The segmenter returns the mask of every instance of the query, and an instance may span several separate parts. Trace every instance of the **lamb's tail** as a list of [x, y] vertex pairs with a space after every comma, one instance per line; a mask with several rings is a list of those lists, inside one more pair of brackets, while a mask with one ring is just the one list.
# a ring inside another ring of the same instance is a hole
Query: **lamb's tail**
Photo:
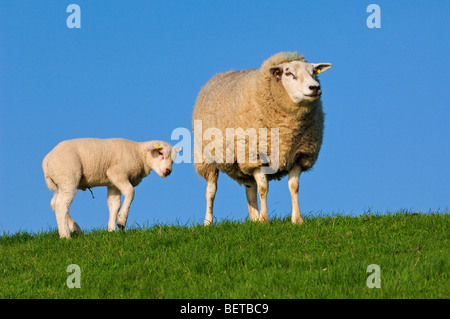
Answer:
[[57, 186], [56, 185], [50, 177], [48, 176], [47, 171], [49, 158], [49, 154], [47, 154], [44, 158], [42, 164], [42, 166], [45, 178], [46, 183], [49, 189], [55, 191], [57, 190]]

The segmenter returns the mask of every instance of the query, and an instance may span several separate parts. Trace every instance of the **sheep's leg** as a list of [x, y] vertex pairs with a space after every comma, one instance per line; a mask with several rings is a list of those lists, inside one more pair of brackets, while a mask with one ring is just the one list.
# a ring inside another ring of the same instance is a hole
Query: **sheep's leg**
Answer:
[[291, 218], [292, 223], [297, 224], [301, 224], [303, 221], [300, 211], [299, 206], [298, 196], [299, 184], [299, 177], [301, 173], [301, 169], [300, 166], [294, 166], [289, 172], [289, 177], [288, 184], [291, 196], [292, 204], [292, 220]]
[[213, 220], [213, 206], [215, 197], [217, 190], [218, 170], [216, 169], [213, 174], [210, 174], [207, 179], [206, 196], [206, 204], [207, 202], [206, 213], [204, 223], [205, 226], [212, 224]]
[[109, 209], [109, 214], [108, 231], [111, 232], [116, 231], [116, 222], [119, 210], [121, 203], [121, 195], [120, 190], [113, 186], [109, 186], [108, 188], [107, 197], [107, 202]]
[[259, 221], [264, 223], [268, 221], [267, 204], [268, 182], [266, 175], [258, 168], [253, 174], [254, 177], [256, 181], [258, 193], [259, 193], [260, 203], [261, 209], [260, 207], [260, 212]]
[[259, 219], [258, 207], [257, 196], [257, 186], [255, 182], [251, 183], [247, 183], [245, 184], [246, 190], [246, 195], [248, 204], [249, 216], [251, 221], [258, 221]]
[[55, 212], [58, 228], [59, 234], [61, 238], [70, 238], [69, 218], [70, 220], [69, 214], [69, 208], [77, 191], [76, 188], [68, 188], [66, 189], [59, 189], [57, 197], [55, 201]]

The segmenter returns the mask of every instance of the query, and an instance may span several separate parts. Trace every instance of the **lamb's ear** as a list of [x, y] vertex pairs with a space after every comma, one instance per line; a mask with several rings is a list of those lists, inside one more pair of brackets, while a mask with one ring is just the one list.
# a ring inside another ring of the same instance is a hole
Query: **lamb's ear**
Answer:
[[314, 73], [317, 74], [321, 73], [331, 68], [332, 66], [332, 64], [328, 63], [311, 63], [311, 64], [314, 68]]
[[163, 147], [156, 143], [152, 143], [154, 144], [149, 145], [146, 150], [149, 151], [158, 150], [163, 148]]
[[178, 153], [182, 152], [182, 148], [180, 148], [174, 147], [173, 150], [177, 153]]
[[276, 76], [277, 79], [280, 79], [283, 71], [283, 67], [280, 65], [276, 65], [278, 66], [274, 66], [269, 68], [269, 72], [273, 75]]

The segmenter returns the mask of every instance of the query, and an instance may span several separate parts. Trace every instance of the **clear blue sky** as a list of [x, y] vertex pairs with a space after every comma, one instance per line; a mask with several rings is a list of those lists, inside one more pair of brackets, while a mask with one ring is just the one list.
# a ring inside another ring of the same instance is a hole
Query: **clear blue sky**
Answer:
[[[233, 69], [258, 68], [266, 58], [279, 51], [299, 51], [311, 62], [331, 62], [334, 67], [321, 75], [324, 110], [326, 114], [324, 141], [319, 159], [313, 170], [302, 175], [300, 181], [300, 208], [304, 216], [337, 213], [359, 215], [368, 210], [382, 212], [406, 209], [418, 211], [445, 210], [450, 205], [449, 132], [450, 113], [449, 78], [449, 28], [450, 6], [448, 1], [130, 1], [70, 0], [40, 1], [0, 1], [0, 232], [43, 231], [56, 227], [56, 219], [49, 205], [52, 193], [46, 186], [41, 166], [42, 158], [60, 141], [80, 137], [121, 137], [139, 141], [158, 139], [169, 141], [173, 130], [178, 127], [191, 128], [191, 114], [199, 89], [215, 74]], [[173, 174], [165, 180], [152, 173], [137, 187], [127, 225], [150, 225], [156, 222], [181, 224], [202, 222], [205, 214], [205, 181], [196, 175], [193, 164], [174, 165]], [[82, 229], [105, 228], [109, 217], [106, 202], [106, 188], [93, 188], [95, 199], [87, 192], [78, 191], [70, 213]], [[244, 189], [224, 174], [219, 177], [214, 217], [244, 220], [248, 215]], [[268, 200], [269, 216], [286, 216], [292, 208], [286, 180], [271, 182]], [[66, 7], [73, 2], [81, 7], [81, 29], [68, 29]], [[366, 7], [373, 2], [381, 7], [381, 29], [368, 29]]]

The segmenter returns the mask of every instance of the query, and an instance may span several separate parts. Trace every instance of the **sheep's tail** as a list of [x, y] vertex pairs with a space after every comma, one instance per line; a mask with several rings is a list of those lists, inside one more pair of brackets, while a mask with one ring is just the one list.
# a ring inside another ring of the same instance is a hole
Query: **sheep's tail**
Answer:
[[42, 164], [42, 166], [45, 178], [46, 183], [49, 189], [55, 191], [57, 190], [57, 186], [56, 185], [50, 177], [48, 176], [47, 171], [49, 156], [49, 154], [47, 154], [44, 158]]

